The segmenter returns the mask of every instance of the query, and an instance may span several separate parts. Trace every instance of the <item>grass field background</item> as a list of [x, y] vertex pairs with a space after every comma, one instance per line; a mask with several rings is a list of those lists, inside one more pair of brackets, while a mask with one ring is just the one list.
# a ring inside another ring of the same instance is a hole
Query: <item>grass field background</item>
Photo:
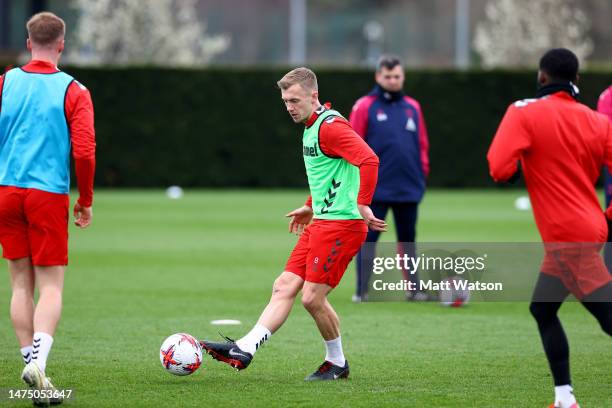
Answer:
[[[297, 238], [287, 233], [285, 213], [301, 205], [307, 194], [301, 191], [187, 191], [181, 200], [168, 200], [163, 191], [124, 191], [98, 191], [92, 228], [83, 232], [71, 226], [71, 261], [66, 277], [63, 315], [46, 370], [58, 387], [75, 389], [75, 398], [66, 404], [74, 407], [201, 406], [284, 406], [544, 407], [552, 401], [552, 382], [535, 325], [525, 303], [474, 303], [460, 309], [443, 308], [436, 303], [377, 303], [353, 304], [350, 299], [355, 283], [353, 265], [330, 299], [341, 317], [344, 348], [352, 369], [349, 381], [312, 384], [302, 380], [322, 363], [324, 347], [313, 320], [297, 302], [287, 323], [256, 355], [253, 364], [241, 373], [206, 357], [203, 366], [191, 377], [175, 377], [163, 371], [158, 359], [159, 346], [165, 337], [176, 332], [187, 332], [201, 338], [218, 338], [218, 332], [237, 338], [253, 325], [269, 297], [272, 282], [281, 270]], [[526, 242], [539, 240], [530, 212], [515, 211], [513, 204], [522, 191], [433, 191], [429, 191], [420, 209], [418, 241]], [[579, 304], [565, 304], [560, 312], [571, 346], [572, 375], [576, 394], [583, 408], [612, 406], [612, 350], [610, 340], [594, 320]], [[23, 365], [9, 319], [10, 286], [4, 262], [0, 287], [0, 388], [24, 388], [19, 376]], [[211, 319], [241, 319], [243, 325], [219, 328], [210, 324]], [[30, 406], [29, 402], [9, 402], [3, 399], [0, 406]], [[381, 239], [394, 241], [392, 230]]]

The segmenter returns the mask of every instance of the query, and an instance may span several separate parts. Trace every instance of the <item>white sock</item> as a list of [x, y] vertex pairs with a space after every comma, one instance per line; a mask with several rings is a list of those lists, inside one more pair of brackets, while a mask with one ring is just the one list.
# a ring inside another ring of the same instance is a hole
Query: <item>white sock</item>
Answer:
[[53, 343], [53, 337], [46, 333], [42, 332], [35, 332], [33, 338], [33, 342], [32, 361], [36, 362], [41, 371], [45, 372], [47, 360], [51, 347]]
[[32, 345], [28, 345], [26, 346], [25, 346], [20, 349], [23, 360], [26, 365], [31, 361], [33, 348], [32, 349]]
[[576, 403], [575, 397], [573, 393], [573, 389], [571, 385], [567, 384], [568, 385], [555, 386], [555, 406], [558, 406], [562, 408], [569, 408], [571, 405]]
[[266, 341], [270, 338], [272, 334], [269, 329], [262, 325], [256, 324], [249, 333], [237, 341], [236, 342], [237, 346], [242, 350], [254, 355], [258, 348]]
[[326, 355], [325, 360], [330, 362], [337, 366], [344, 367], [346, 360], [343, 352], [341, 340], [341, 335], [337, 338], [329, 341], [325, 341], [326, 349]]

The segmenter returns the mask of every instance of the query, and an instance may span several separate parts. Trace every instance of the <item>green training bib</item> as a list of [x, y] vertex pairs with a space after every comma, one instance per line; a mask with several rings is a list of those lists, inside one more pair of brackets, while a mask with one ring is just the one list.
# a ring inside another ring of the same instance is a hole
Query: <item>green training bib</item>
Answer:
[[325, 155], [320, 148], [319, 139], [319, 131], [324, 120], [330, 123], [343, 115], [334, 110], [324, 110], [312, 126], [305, 128], [303, 136], [303, 154], [312, 200], [312, 204], [315, 218], [331, 220], [362, 219], [357, 207], [357, 197], [360, 185], [359, 169], [340, 157], [332, 157]]

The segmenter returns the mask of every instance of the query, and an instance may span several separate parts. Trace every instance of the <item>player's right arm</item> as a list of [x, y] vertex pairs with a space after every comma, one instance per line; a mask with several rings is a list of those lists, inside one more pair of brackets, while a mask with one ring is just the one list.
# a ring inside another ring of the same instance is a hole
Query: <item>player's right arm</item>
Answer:
[[74, 208], [75, 224], [82, 228], [88, 227], [92, 220], [93, 188], [95, 169], [95, 146], [94, 111], [90, 93], [85, 87], [76, 81], [73, 81], [69, 88], [66, 100], [66, 109], [70, 129], [73, 157], [75, 164], [75, 171], [77, 178], [77, 184], [79, 192], [79, 197]]
[[519, 101], [508, 108], [501, 122], [492, 142], [487, 155], [490, 174], [495, 182], [506, 182], [512, 179], [516, 175], [519, 170], [518, 163], [523, 153], [530, 145], [530, 138], [529, 133], [524, 115], [523, 106]]
[[321, 124], [319, 138], [321, 151], [328, 155], [340, 157], [359, 169], [360, 177], [360, 185], [357, 200], [358, 211], [370, 229], [376, 231], [386, 231], [387, 225], [385, 221], [375, 217], [370, 206], [375, 191], [378, 175], [379, 159], [373, 151], [345, 119], [332, 118]]

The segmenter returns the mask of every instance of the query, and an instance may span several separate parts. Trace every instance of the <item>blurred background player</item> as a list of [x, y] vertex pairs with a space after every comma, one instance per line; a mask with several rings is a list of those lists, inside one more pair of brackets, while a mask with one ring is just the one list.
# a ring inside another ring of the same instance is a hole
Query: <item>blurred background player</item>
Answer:
[[487, 155], [491, 175], [496, 182], [511, 180], [517, 173], [520, 159], [538, 230], [545, 244], [546, 254], [534, 291], [530, 310], [536, 321], [555, 384], [555, 403], [550, 407], [578, 408], [571, 384], [568, 342], [557, 313], [568, 294], [572, 293], [597, 320], [607, 334], [612, 336], [612, 277], [608, 272], [599, 253], [608, 233], [606, 218], [612, 218], [612, 208], [603, 213], [594, 187], [603, 164], [612, 167], [612, 126], [607, 118], [577, 101], [578, 59], [571, 51], [562, 48], [549, 50], [542, 57], [539, 65], [537, 98], [518, 101], [509, 107], [498, 129]]
[[[69, 167], [71, 145], [80, 196], [74, 208], [75, 224], [84, 229], [91, 223], [95, 159], [95, 140], [92, 102], [88, 90], [69, 75], [59, 70], [57, 66], [64, 47], [65, 24], [63, 20], [51, 13], [43, 12], [33, 16], [27, 23], [27, 47], [31, 54], [31, 61], [22, 67], [9, 70], [0, 79], [0, 240], [11, 277], [12, 295], [10, 308], [11, 318], [20, 346], [25, 366], [21, 378], [34, 389], [51, 389], [52, 385], [45, 375], [47, 358], [53, 343], [53, 337], [61, 314], [64, 273], [68, 260], [68, 234], [70, 171]], [[40, 405], [49, 404], [49, 399], [41, 398], [33, 401]], [[39, 291], [38, 302], [34, 308], [34, 287]]]
[[[607, 115], [612, 122], [612, 85], [605, 90], [603, 91], [598, 100], [597, 110], [601, 113]], [[606, 208], [609, 207], [612, 200], [612, 176], [604, 165], [603, 170], [605, 201]], [[604, 259], [608, 270], [612, 273], [612, 245], [608, 243], [604, 249]], [[608, 242], [612, 242], [612, 237], [610, 233], [610, 227], [612, 227], [612, 223], [608, 222], [608, 227], [609, 231], [608, 238]]]
[[349, 377], [349, 366], [342, 349], [339, 318], [326, 297], [339, 283], [347, 266], [358, 251], [365, 239], [368, 228], [379, 231], [385, 231], [386, 223], [375, 217], [369, 206], [375, 189], [378, 169], [378, 158], [344, 118], [328, 104], [320, 105], [316, 75], [308, 68], [296, 68], [285, 75], [278, 83], [287, 110], [294, 122], [305, 124], [302, 148], [311, 195], [303, 206], [287, 214], [291, 218], [288, 230], [299, 235], [299, 239], [288, 260], [284, 270], [274, 283], [271, 298], [255, 326], [247, 335], [235, 342], [230, 339], [225, 343], [201, 342], [204, 349], [216, 359], [239, 369], [245, 369], [250, 363], [257, 349], [279, 329], [288, 317], [297, 294], [302, 290], [302, 304], [313, 318], [325, 342], [326, 352], [325, 362], [305, 380], [333, 380]]
[[[394, 56], [382, 56], [378, 61], [375, 76], [376, 86], [369, 94], [361, 98], [355, 103], [350, 116], [350, 122], [354, 129], [368, 144], [379, 157], [380, 162], [377, 186], [371, 206], [374, 215], [380, 219], [385, 219], [389, 208], [393, 209], [399, 253], [414, 257], [418, 206], [424, 195], [427, 177], [429, 173], [428, 138], [426, 126], [419, 103], [414, 99], [405, 95], [402, 91], [405, 77], [404, 70], [399, 59]], [[352, 299], [357, 302], [367, 300], [369, 279], [372, 271], [372, 259], [374, 255], [374, 245], [364, 245], [357, 258], [357, 279], [356, 292]], [[380, 231], [370, 230], [365, 241], [374, 243], [379, 239]], [[405, 279], [418, 283], [417, 271], [404, 270]], [[428, 295], [424, 292], [407, 293], [409, 299], [426, 300]]]

